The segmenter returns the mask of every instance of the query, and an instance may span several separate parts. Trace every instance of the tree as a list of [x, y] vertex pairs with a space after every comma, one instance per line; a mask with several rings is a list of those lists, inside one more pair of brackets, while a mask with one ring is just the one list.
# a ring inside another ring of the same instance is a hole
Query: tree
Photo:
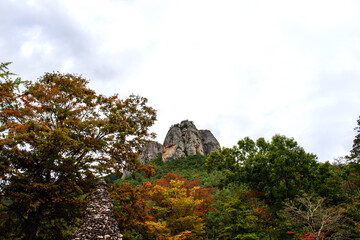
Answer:
[[225, 186], [229, 183], [246, 183], [252, 189], [264, 193], [264, 198], [274, 211], [281, 209], [282, 203], [285, 199], [293, 199], [298, 195], [306, 192], [311, 189], [311, 185], [316, 176], [315, 175], [318, 165], [315, 154], [306, 153], [303, 148], [299, 146], [295, 140], [279, 135], [275, 135], [269, 143], [260, 137], [256, 142], [247, 137], [239, 141], [237, 146], [230, 149], [228, 148], [223, 149], [219, 152], [212, 152], [208, 157], [206, 163], [209, 171], [216, 169], [222, 171], [226, 177], [222, 185]]
[[144, 226], [146, 221], [149, 221], [151, 217], [149, 214], [149, 202], [152, 185], [150, 182], [145, 182], [140, 186], [132, 187], [129, 183], [125, 182], [120, 184], [121, 185], [114, 184], [112, 189], [111, 194], [114, 200], [115, 216], [118, 223], [119, 228], [126, 239], [138, 239], [137, 236], [142, 236], [146, 235], [147, 230]]
[[215, 207], [217, 211], [210, 213], [210, 217], [213, 236], [214, 239], [248, 239], [246, 240], [255, 239], [268, 239], [270, 238], [267, 232], [270, 230], [265, 228], [269, 223], [270, 217], [267, 206], [258, 201], [247, 189], [244, 185], [238, 186], [230, 186], [217, 193], [215, 197], [216, 199]]
[[326, 198], [328, 202], [331, 202], [331, 204], [336, 204], [343, 203], [347, 200], [345, 194], [345, 192], [342, 186], [345, 182], [343, 178], [339, 175], [343, 173], [337, 171], [336, 167], [335, 167], [328, 162], [323, 163], [319, 163], [318, 168], [316, 172], [316, 177], [312, 184], [314, 189], [311, 191], [319, 196]]
[[356, 126], [354, 130], [356, 130], [357, 134], [354, 139], [353, 142], [352, 150], [350, 152], [350, 156], [348, 156], [348, 160], [349, 159], [353, 162], [360, 163], [360, 115], [359, 118], [357, 121], [357, 128]]
[[96, 174], [113, 173], [118, 173], [124, 170], [134, 171], [140, 167], [137, 152], [144, 147], [147, 138], [154, 136], [147, 129], [156, 121], [155, 110], [146, 105], [148, 99], [138, 96], [131, 95], [128, 99], [122, 100], [115, 95], [108, 97], [98, 94], [87, 87], [88, 81], [80, 76], [69, 74], [47, 73], [34, 83], [30, 82], [24, 84], [24, 90], [15, 92], [18, 81], [11, 82], [9, 73], [2, 71], [1, 93], [2, 98], [0, 108], [0, 166], [2, 179], [0, 188], [1, 194], [2, 210], [6, 213], [6, 217], [0, 220], [2, 228], [14, 227], [14, 237], [29, 239], [41, 238], [62, 239], [72, 230], [68, 225], [73, 223], [80, 214], [83, 202], [79, 197], [90, 190], [96, 179]]
[[354, 139], [352, 149], [349, 156], [346, 156], [347, 160], [348, 160], [351, 172], [350, 177], [350, 181], [354, 183], [359, 187], [360, 187], [360, 116], [357, 122], [357, 128], [356, 126], [354, 130], [356, 130], [357, 134]]
[[145, 222], [145, 225], [149, 230], [150, 235], [155, 239], [206, 239], [205, 224], [206, 217], [208, 212], [214, 210], [211, 206], [215, 200], [212, 198], [211, 193], [213, 189], [199, 187], [200, 181], [189, 182], [180, 175], [169, 174], [155, 183], [150, 194], [150, 203], [152, 207], [150, 210], [151, 220]]
[[294, 199], [285, 203], [286, 207], [284, 211], [286, 215], [291, 221], [292, 225], [300, 225], [303, 229], [304, 233], [299, 234], [301, 239], [311, 239], [315, 240], [322, 239], [347, 239], [348, 233], [341, 229], [345, 222], [345, 209], [337, 206], [326, 207], [325, 202], [325, 198], [317, 197], [318, 198], [305, 194], [302, 196]]
[[357, 133], [353, 141], [353, 145], [349, 155], [345, 157], [348, 162], [346, 174], [348, 174], [348, 181], [345, 182], [346, 189], [348, 193], [348, 197], [349, 201], [347, 212], [348, 217], [351, 227], [351, 231], [358, 239], [360, 236], [360, 178], [360, 115], [357, 121], [357, 125], [354, 129]]
[[349, 194], [348, 199], [349, 197], [350, 201], [348, 205], [347, 203], [347, 209], [346, 214], [348, 222], [349, 227], [349, 231], [350, 231], [353, 237], [353, 239], [360, 239], [360, 191], [353, 191], [353, 194]]

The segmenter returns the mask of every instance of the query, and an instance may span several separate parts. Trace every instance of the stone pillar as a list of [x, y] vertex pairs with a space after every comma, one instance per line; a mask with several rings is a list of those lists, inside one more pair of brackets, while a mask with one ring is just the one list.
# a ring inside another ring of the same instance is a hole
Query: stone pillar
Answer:
[[101, 179], [93, 193], [91, 195], [82, 224], [79, 229], [74, 232], [71, 238], [73, 240], [101, 240], [99, 239], [108, 240], [122, 240], [122, 234], [120, 234], [113, 212], [113, 200], [108, 192], [106, 182], [102, 179]]

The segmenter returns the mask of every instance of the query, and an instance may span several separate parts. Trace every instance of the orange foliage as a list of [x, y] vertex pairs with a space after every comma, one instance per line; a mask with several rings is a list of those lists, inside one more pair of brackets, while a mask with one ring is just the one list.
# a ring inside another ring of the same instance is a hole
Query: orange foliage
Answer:
[[150, 219], [150, 217], [148, 214], [148, 204], [149, 196], [151, 188], [151, 183], [146, 182], [141, 186], [133, 187], [128, 183], [124, 183], [118, 186], [114, 185], [111, 194], [115, 202], [115, 216], [118, 223], [120, 229], [129, 230], [129, 231], [133, 229], [137, 231], [145, 231], [143, 226], [146, 221]]
[[118, 186], [114, 185], [111, 193], [115, 201], [116, 218], [119, 224], [119, 228], [123, 230], [126, 235], [130, 236], [133, 230], [143, 233], [153, 239], [175, 240], [188, 239], [202, 239], [205, 235], [205, 226], [204, 221], [209, 211], [216, 211], [210, 206], [216, 201], [211, 195], [214, 189], [200, 187], [201, 181], [197, 180], [191, 182], [179, 175], [171, 173], [154, 183], [146, 182], [141, 186], [133, 187], [128, 183], [124, 183]]

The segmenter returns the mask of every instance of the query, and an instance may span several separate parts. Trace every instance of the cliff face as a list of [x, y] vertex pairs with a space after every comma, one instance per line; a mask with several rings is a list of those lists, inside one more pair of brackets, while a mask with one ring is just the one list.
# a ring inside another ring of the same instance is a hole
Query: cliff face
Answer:
[[193, 122], [186, 120], [178, 124], [173, 125], [168, 132], [164, 141], [162, 155], [163, 162], [164, 161], [175, 159], [192, 155], [207, 155], [212, 151], [217, 150], [220, 144], [209, 130], [198, 130]]
[[145, 165], [162, 153], [163, 145], [155, 141], [150, 141], [146, 146], [140, 157], [140, 162]]
[[206, 130], [199, 130], [200, 135], [202, 140], [205, 155], [208, 155], [210, 152], [218, 150], [218, 149], [220, 146], [219, 142], [217, 140], [211, 132], [212, 131]]

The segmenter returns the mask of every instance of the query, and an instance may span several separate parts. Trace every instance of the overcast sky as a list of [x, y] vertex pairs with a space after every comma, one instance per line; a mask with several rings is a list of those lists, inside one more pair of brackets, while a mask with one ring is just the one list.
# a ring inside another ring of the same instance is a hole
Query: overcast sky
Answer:
[[158, 120], [151, 129], [159, 135], [156, 140], [162, 143], [170, 126], [185, 119], [192, 120], [199, 129], [210, 129], [223, 147], [232, 147], [241, 139], [247, 136], [253, 139], [264, 137], [269, 140], [275, 134], [280, 134], [293, 138], [308, 152], [316, 153], [320, 161], [329, 161], [349, 153], [355, 134], [354, 128], [360, 112], [360, 1], [339, 0], [263, 1], [162, 0], [0, 0], [0, 62], [13, 61], [10, 70], [18, 74], [24, 79], [35, 80], [46, 72], [58, 71], [81, 74], [90, 81], [90, 87], [100, 93], [111, 95], [117, 93], [124, 99], [133, 93], [148, 98], [150, 106], [157, 110]]

